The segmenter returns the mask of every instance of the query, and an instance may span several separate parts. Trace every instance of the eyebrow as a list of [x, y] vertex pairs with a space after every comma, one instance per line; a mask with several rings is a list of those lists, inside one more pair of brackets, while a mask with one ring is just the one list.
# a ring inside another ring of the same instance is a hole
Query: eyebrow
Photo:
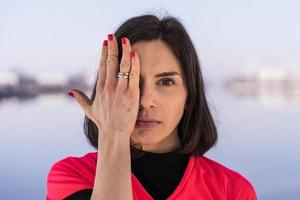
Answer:
[[163, 72], [155, 75], [155, 77], [161, 77], [168, 76], [172, 76], [179, 75], [180, 76], [178, 72], [174, 71], [169, 71], [171, 72]]

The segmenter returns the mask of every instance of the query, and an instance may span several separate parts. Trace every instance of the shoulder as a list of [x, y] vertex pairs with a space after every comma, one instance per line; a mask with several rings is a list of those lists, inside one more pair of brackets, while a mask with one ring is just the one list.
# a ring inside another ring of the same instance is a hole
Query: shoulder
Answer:
[[205, 176], [215, 183], [217, 183], [219, 188], [221, 188], [226, 195], [228, 199], [247, 199], [252, 200], [257, 199], [255, 189], [251, 183], [242, 175], [238, 172], [218, 162], [208, 158], [204, 156], [195, 157], [195, 166], [198, 172], [204, 176]]
[[88, 189], [93, 188], [94, 178], [96, 169], [97, 157], [97, 152], [91, 152], [79, 157], [69, 156], [54, 163], [50, 168], [47, 178], [47, 199], [61, 199], [77, 191], [84, 189]]
[[90, 152], [81, 156], [75, 157], [77, 156], [69, 156], [60, 160], [59, 160], [53, 164], [51, 168], [62, 167], [66, 170], [72, 168], [80, 167], [81, 170], [81, 167], [86, 167], [96, 164], [97, 158], [97, 152]]
[[216, 161], [211, 159], [204, 156], [200, 156], [200, 157], [195, 158], [195, 163], [197, 168], [208, 174], [222, 177], [228, 181], [236, 181], [243, 182], [246, 184], [250, 184], [250, 183], [246, 178], [236, 171]]

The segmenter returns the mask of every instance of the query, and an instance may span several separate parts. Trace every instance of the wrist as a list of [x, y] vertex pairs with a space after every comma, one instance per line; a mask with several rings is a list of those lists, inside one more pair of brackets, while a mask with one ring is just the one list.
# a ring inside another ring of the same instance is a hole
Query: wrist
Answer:
[[101, 145], [115, 145], [113, 144], [119, 145], [126, 144], [130, 145], [130, 134], [122, 132], [113, 132], [109, 131], [107, 132], [103, 132], [99, 135], [98, 136], [98, 146]]

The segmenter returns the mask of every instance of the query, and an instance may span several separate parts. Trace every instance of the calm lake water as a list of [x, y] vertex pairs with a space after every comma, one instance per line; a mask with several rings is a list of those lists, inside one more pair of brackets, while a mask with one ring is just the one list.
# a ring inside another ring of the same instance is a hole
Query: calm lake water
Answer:
[[[215, 87], [208, 90], [208, 97], [212, 111], [215, 117], [219, 132], [219, 143], [205, 155], [237, 171], [247, 178], [255, 186], [259, 199], [266, 200], [293, 200], [300, 199], [300, 161], [299, 157], [300, 143], [300, 101], [282, 101], [281, 97], [268, 98], [264, 97], [239, 97]], [[43, 96], [30, 100], [21, 102], [12, 100], [0, 102], [0, 154], [1, 158], [0, 185], [1, 199], [21, 200], [45, 199], [46, 191], [46, 177], [51, 166], [55, 162], [69, 155], [80, 156], [94, 149], [88, 145], [82, 130], [83, 124], [83, 112], [73, 99], [64, 94], [54, 96]]]

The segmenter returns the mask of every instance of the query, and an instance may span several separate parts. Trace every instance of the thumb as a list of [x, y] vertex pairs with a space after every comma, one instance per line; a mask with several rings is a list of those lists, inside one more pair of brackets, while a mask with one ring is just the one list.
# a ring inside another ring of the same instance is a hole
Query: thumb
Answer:
[[76, 89], [71, 89], [73, 90], [70, 90], [68, 94], [73, 97], [74, 97], [77, 102], [78, 102], [80, 106], [87, 116], [90, 116], [90, 112], [91, 106], [92, 104], [90, 99], [81, 91]]

